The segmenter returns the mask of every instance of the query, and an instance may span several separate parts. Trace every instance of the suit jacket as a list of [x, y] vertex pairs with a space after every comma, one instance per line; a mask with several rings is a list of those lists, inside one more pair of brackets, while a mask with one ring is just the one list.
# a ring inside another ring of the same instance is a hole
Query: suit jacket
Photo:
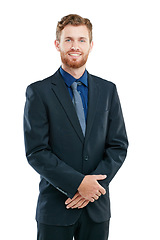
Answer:
[[79, 186], [85, 175], [98, 174], [106, 174], [107, 178], [99, 183], [106, 189], [106, 194], [93, 203], [89, 203], [86, 208], [92, 220], [99, 223], [108, 220], [110, 216], [109, 184], [125, 160], [128, 144], [124, 121], [120, 104], [115, 84], [107, 81], [95, 76], [88, 74], [89, 93], [87, 122], [86, 129], [86, 135], [84, 137], [73, 105], [68, 90], [60, 73], [59, 69], [55, 74], [41, 81], [36, 82], [28, 86], [26, 93], [26, 101], [24, 113], [24, 133], [26, 154], [29, 164], [40, 174], [39, 195], [36, 214], [36, 220], [42, 223], [65, 226], [75, 223], [78, 219], [81, 213], [82, 209], [66, 209], [65, 202], [68, 197], [72, 198], [75, 194]]

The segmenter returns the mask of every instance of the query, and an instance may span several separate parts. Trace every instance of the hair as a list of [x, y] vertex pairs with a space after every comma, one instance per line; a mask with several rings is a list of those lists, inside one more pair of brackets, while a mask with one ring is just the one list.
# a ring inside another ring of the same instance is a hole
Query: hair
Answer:
[[62, 20], [58, 22], [56, 30], [56, 40], [59, 41], [60, 41], [61, 32], [65, 27], [66, 26], [68, 25], [77, 26], [85, 25], [87, 28], [89, 32], [89, 38], [91, 43], [92, 41], [92, 24], [89, 19], [85, 18], [82, 17], [76, 14], [70, 14], [66, 16], [65, 16], [61, 19]]

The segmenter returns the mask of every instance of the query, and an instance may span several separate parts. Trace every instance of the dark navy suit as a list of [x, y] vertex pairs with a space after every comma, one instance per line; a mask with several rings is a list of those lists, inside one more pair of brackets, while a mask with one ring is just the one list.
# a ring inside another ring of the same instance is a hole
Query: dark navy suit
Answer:
[[87, 213], [94, 222], [100, 223], [109, 220], [110, 216], [109, 184], [125, 160], [128, 144], [124, 121], [118, 96], [116, 86], [112, 83], [95, 76], [88, 74], [88, 109], [86, 131], [85, 138], [83, 135], [70, 95], [59, 70], [55, 74], [41, 81], [36, 82], [28, 86], [26, 93], [26, 101], [24, 115], [24, 130], [26, 154], [29, 164], [40, 174], [41, 178], [39, 187], [40, 191], [37, 207], [36, 220], [40, 223], [62, 226], [67, 226], [75, 223], [80, 216], [82, 209], [66, 209], [65, 202], [68, 197], [72, 198], [75, 194], [79, 186], [85, 175], [107, 174], [107, 178], [99, 183], [106, 189], [106, 194], [93, 203], [89, 203], [86, 208]]

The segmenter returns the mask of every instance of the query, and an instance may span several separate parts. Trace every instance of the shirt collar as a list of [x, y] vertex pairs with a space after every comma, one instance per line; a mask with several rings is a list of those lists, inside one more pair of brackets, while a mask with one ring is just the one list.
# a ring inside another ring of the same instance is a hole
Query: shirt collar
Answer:
[[60, 72], [67, 86], [69, 87], [71, 86], [73, 82], [78, 81], [82, 82], [86, 87], [88, 87], [88, 83], [87, 78], [88, 78], [86, 69], [84, 73], [79, 79], [76, 79], [71, 75], [62, 69], [62, 67], [60, 67]]

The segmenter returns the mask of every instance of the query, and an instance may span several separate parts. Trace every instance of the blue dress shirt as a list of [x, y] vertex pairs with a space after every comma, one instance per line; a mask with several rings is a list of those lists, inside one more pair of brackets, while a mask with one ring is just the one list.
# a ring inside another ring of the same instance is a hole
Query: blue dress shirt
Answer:
[[71, 87], [72, 83], [76, 81], [77, 82], [81, 82], [82, 84], [77, 86], [77, 89], [80, 94], [80, 96], [81, 96], [84, 109], [85, 118], [87, 119], [87, 115], [88, 99], [88, 75], [86, 69], [83, 75], [78, 79], [76, 79], [71, 75], [65, 71], [60, 67], [60, 72], [63, 78], [68, 89], [69, 93], [71, 97], [72, 100], [73, 96], [73, 95]]

